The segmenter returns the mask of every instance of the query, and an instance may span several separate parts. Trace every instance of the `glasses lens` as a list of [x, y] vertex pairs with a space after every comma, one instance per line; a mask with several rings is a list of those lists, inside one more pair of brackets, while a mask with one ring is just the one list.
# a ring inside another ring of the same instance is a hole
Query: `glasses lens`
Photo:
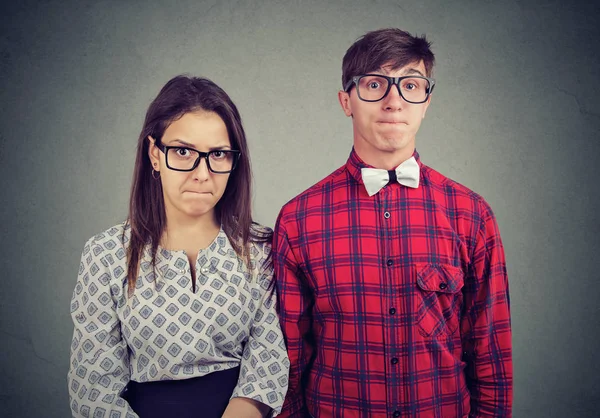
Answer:
[[382, 99], [386, 92], [388, 88], [388, 81], [385, 77], [371, 76], [364, 76], [359, 79], [357, 87], [358, 93], [360, 98], [364, 100], [372, 100], [374, 101]]
[[229, 172], [233, 169], [236, 158], [236, 153], [232, 151], [226, 150], [214, 150], [209, 153], [209, 164], [212, 171], [216, 172], [220, 172], [224, 173]]
[[[167, 163], [170, 168], [177, 170], [181, 170], [185, 171], [194, 169], [194, 166], [200, 157], [200, 153], [194, 149], [174, 147], [168, 149], [167, 158]], [[215, 150], [208, 152], [208, 167], [211, 171], [219, 173], [227, 173], [233, 170], [237, 157], [237, 153], [230, 150]]]
[[412, 102], [418, 103], [423, 102], [427, 99], [427, 93], [429, 90], [429, 82], [427, 79], [420, 77], [411, 77], [409, 78], [405, 78], [400, 81], [400, 87], [401, 93], [405, 100]]
[[[362, 100], [373, 101], [381, 100], [385, 95], [388, 90], [388, 86], [389, 82], [387, 78], [374, 75], [367, 75], [360, 78], [358, 82], [357, 88], [359, 96]], [[430, 87], [429, 81], [423, 77], [416, 76], [401, 79], [399, 84], [401, 95], [406, 101], [414, 103], [421, 103], [426, 101]]]
[[199, 153], [194, 150], [186, 148], [169, 148], [166, 156], [167, 158], [167, 164], [172, 168], [178, 170], [191, 170], [199, 157]]

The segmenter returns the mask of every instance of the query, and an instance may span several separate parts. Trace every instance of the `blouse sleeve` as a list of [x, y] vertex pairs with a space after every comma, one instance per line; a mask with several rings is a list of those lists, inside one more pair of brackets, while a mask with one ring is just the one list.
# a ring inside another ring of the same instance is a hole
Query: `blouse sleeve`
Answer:
[[70, 366], [67, 377], [71, 411], [74, 417], [138, 418], [138, 416], [120, 395], [130, 379], [127, 346], [121, 335], [120, 324], [116, 311], [117, 302], [111, 293], [110, 282], [110, 255], [106, 254], [102, 246], [90, 239], [86, 244], [82, 254], [77, 281], [71, 303], [71, 314], [74, 325], [74, 332], [71, 345]]
[[255, 314], [250, 330], [250, 334], [243, 351], [238, 382], [232, 397], [244, 397], [256, 400], [272, 408], [274, 417], [280, 413], [286, 395], [288, 384], [289, 361], [276, 310], [276, 298], [271, 257], [267, 257], [258, 272], [256, 285], [252, 290], [252, 302]]

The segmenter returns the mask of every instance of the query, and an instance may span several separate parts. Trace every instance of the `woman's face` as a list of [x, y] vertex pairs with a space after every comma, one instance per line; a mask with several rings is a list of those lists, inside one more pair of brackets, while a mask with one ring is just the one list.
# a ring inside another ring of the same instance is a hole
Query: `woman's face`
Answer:
[[[154, 181], [161, 181], [167, 218], [167, 222], [174, 217], [182, 219], [188, 218], [215, 217], [214, 208], [225, 191], [230, 174], [220, 174], [214, 173], [208, 169], [206, 159], [201, 157], [198, 165], [193, 171], [176, 171], [167, 167], [165, 153], [157, 147], [154, 138], [149, 137], [149, 155], [153, 169], [160, 173], [160, 178]], [[184, 114], [181, 118], [171, 123], [166, 129], [160, 142], [164, 146], [184, 147], [203, 152], [218, 150], [232, 150], [226, 126], [220, 116], [214, 112], [198, 111]], [[169, 150], [169, 163], [172, 167], [179, 164], [185, 164], [175, 158], [185, 158], [191, 152], [181, 149]], [[216, 161], [219, 157], [220, 153], [216, 153]], [[215, 169], [216, 163], [210, 165]]]

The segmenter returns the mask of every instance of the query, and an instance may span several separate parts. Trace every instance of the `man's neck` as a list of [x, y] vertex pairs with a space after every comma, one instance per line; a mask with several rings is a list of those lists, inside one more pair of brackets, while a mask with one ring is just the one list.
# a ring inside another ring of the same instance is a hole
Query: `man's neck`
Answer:
[[414, 145], [398, 150], [390, 152], [384, 152], [376, 150], [371, 147], [364, 147], [359, 143], [355, 142], [354, 147], [355, 151], [362, 161], [375, 168], [390, 170], [396, 169], [399, 165], [413, 156], [415, 149]]

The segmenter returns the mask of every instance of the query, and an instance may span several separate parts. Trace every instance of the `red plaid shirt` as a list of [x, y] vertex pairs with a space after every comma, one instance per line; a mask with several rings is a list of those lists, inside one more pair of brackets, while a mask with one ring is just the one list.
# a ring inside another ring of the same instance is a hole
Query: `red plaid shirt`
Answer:
[[353, 150], [346, 164], [283, 206], [277, 221], [274, 248], [274, 264], [279, 297], [279, 312], [291, 363], [289, 389], [281, 417], [339, 417], [510, 417], [512, 400], [512, 360], [508, 286], [503, 249], [495, 218], [488, 204], [478, 195], [421, 163], [418, 154], [414, 154], [420, 166], [420, 186], [414, 190], [396, 183], [386, 185], [377, 195], [369, 197], [362, 182], [360, 169], [367, 166]]

